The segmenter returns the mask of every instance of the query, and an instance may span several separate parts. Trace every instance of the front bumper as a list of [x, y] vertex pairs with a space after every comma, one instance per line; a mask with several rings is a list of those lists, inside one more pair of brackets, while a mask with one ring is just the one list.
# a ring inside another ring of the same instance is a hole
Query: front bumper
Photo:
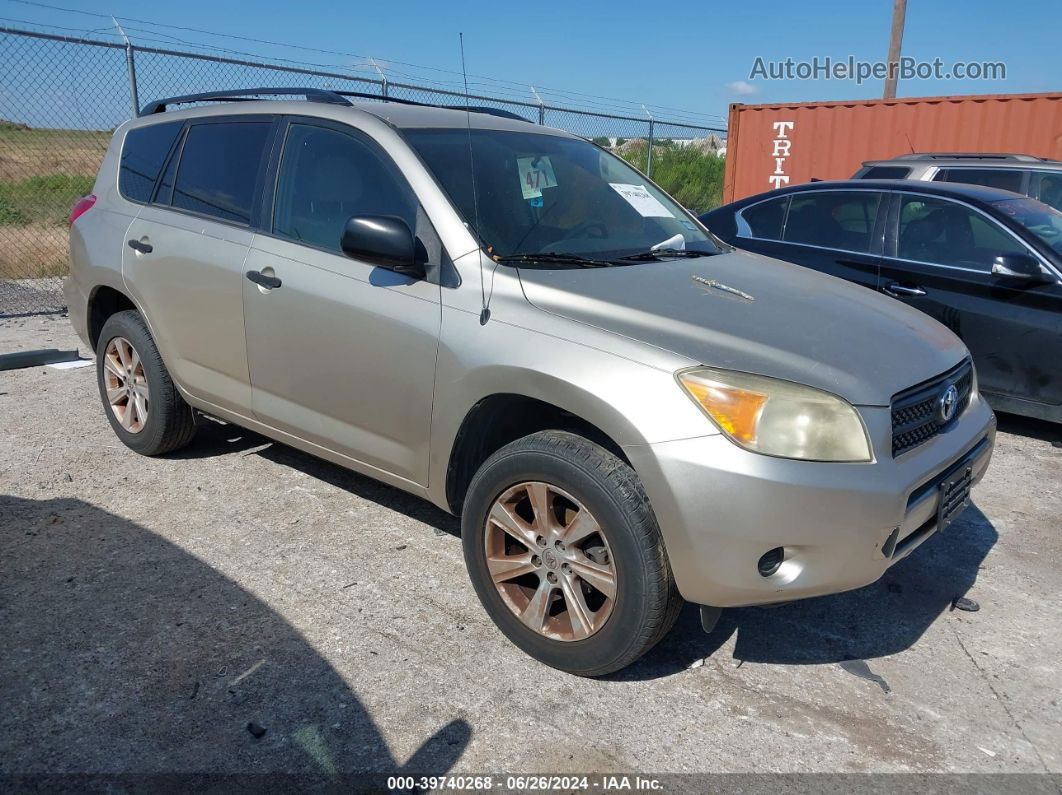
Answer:
[[[871, 463], [821, 463], [774, 458], [747, 452], [720, 435], [624, 448], [646, 489], [662, 531], [679, 590], [687, 601], [721, 607], [773, 603], [839, 592], [864, 586], [879, 579], [886, 569], [905, 557], [935, 532], [939, 495], [936, 485], [961, 464], [976, 483], [987, 469], [994, 444], [996, 420], [986, 402], [976, 394], [956, 424], [917, 448], [894, 459], [886, 453]], [[875, 450], [891, 450], [891, 421], [888, 408], [861, 408]], [[785, 561], [777, 572], [766, 578], [757, 573], [757, 560], [775, 546], [785, 548]]]

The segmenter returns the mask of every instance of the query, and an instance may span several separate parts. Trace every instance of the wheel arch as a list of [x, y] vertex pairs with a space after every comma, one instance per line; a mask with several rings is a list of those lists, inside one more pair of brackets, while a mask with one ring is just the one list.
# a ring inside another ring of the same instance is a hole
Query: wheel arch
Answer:
[[[572, 432], [598, 444], [630, 464], [622, 446], [645, 442], [638, 429], [614, 407], [601, 398], [567, 382], [542, 373], [534, 373], [532, 379], [519, 390], [499, 390], [485, 392], [475, 399], [460, 418], [454, 418], [452, 432], [441, 446], [445, 453], [437, 457], [433, 455], [434, 483], [443, 485], [435, 491], [441, 503], [456, 515], [460, 514], [467, 487], [476, 471], [489, 456], [509, 442], [542, 430], [560, 430]], [[507, 377], [507, 383], [519, 382]], [[527, 381], [525, 373], [520, 381]]]
[[108, 318], [120, 311], [131, 310], [140, 311], [130, 297], [123, 292], [111, 286], [105, 285], [97, 285], [91, 292], [87, 307], [87, 331], [91, 345], [94, 351], [98, 344], [100, 334]]

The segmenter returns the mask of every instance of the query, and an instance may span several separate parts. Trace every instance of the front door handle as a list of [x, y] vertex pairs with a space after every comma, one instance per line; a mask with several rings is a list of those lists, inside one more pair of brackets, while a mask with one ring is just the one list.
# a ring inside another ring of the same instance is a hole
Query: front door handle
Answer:
[[147, 254], [153, 252], [153, 246], [149, 243], [140, 240], [130, 239], [128, 242], [129, 247], [140, 253]]
[[250, 270], [245, 273], [247, 279], [260, 286], [267, 289], [273, 289], [281, 287], [282, 283], [281, 279], [274, 276], [267, 275], [255, 270]]
[[883, 288], [883, 292], [895, 298], [925, 296], [926, 292], [923, 288], [916, 286], [907, 286], [894, 282]]

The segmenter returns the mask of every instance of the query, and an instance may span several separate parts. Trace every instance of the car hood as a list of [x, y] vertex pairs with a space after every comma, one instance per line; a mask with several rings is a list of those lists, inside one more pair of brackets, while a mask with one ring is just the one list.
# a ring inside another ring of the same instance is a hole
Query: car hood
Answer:
[[785, 262], [738, 250], [702, 258], [647, 262], [601, 269], [519, 270], [526, 299], [540, 309], [671, 351], [696, 363], [780, 378], [827, 390], [859, 405], [887, 405], [897, 392], [948, 370], [968, 355], [965, 346], [950, 330], [921, 312], [864, 287]]

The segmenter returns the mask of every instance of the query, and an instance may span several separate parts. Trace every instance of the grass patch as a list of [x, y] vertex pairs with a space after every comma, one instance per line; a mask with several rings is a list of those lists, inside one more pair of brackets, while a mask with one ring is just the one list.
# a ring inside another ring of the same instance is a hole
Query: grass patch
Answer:
[[69, 269], [69, 230], [64, 226], [49, 224], [31, 223], [24, 226], [0, 226], [0, 279], [22, 279], [65, 276]]
[[0, 120], [0, 279], [26, 279], [63, 276], [68, 272], [69, 254], [69, 232], [66, 222], [70, 209], [76, 199], [91, 192], [99, 166], [111, 137], [111, 132], [61, 129], [32, 129], [20, 124]]
[[0, 182], [17, 182], [31, 177], [63, 174], [95, 177], [111, 137], [110, 133], [94, 131], [37, 129], [23, 129], [13, 125], [0, 123]]
[[72, 204], [80, 197], [91, 192], [94, 182], [94, 177], [82, 175], [51, 174], [40, 176], [34, 176], [18, 181], [0, 181], [0, 226], [24, 226], [34, 223], [57, 225], [65, 224]]
[[22, 226], [27, 224], [29, 220], [18, 208], [18, 207], [3, 197], [0, 197], [0, 226]]

